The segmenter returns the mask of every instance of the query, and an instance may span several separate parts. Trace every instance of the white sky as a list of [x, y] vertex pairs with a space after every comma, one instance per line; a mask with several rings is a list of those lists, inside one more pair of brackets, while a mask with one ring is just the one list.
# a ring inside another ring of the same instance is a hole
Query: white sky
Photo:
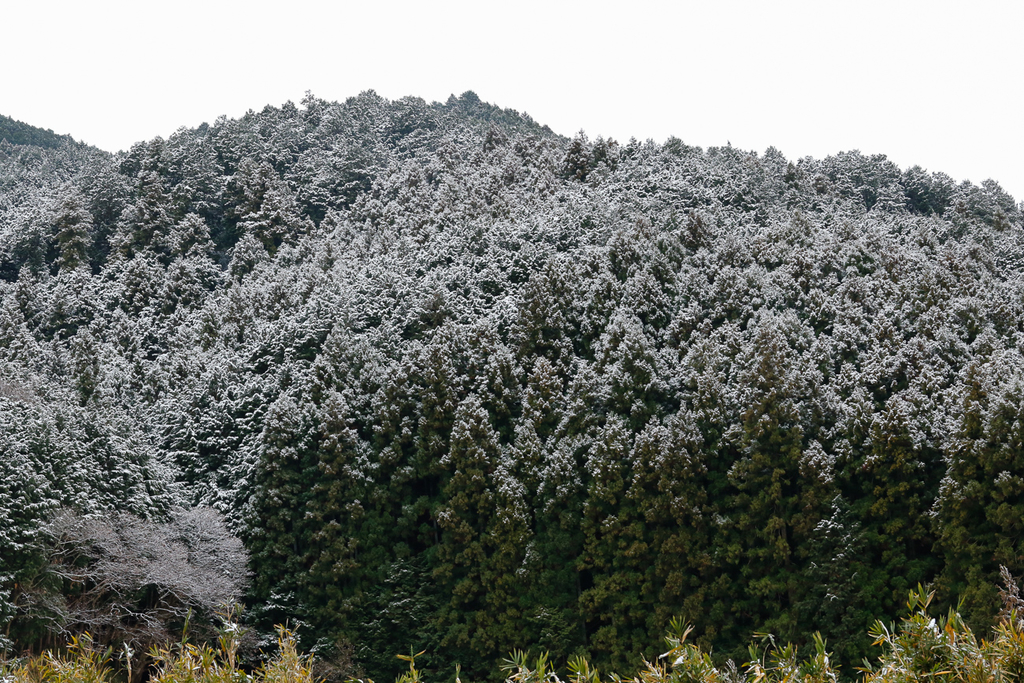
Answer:
[[36, 0], [5, 3], [0, 48], [0, 113], [114, 151], [151, 137], [289, 100], [299, 102], [307, 89], [323, 99], [342, 100], [370, 88], [391, 99], [413, 94], [432, 102], [472, 89], [485, 101], [524, 112], [560, 133], [662, 141], [671, 134], [700, 147], [725, 144], [761, 152], [773, 144], [791, 159], [857, 149], [865, 153], [883, 153], [903, 168], [914, 164], [976, 183], [993, 177], [1019, 201], [1024, 199], [1024, 1], [734, 0], [595, 2], [520, 0], [514, 3], [453, 1], [263, 2], [256, 0], [94, 1]]

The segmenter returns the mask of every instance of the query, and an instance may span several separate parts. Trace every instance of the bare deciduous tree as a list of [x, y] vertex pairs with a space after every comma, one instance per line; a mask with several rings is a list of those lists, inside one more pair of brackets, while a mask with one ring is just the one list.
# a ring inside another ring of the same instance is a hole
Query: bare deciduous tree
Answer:
[[47, 574], [64, 582], [63, 598], [56, 607], [52, 599], [40, 594], [39, 607], [51, 612], [55, 622], [68, 633], [89, 631], [97, 643], [125, 642], [142, 651], [171, 637], [170, 627], [182, 625], [191, 615], [208, 616], [240, 599], [247, 582], [247, 554], [240, 541], [229, 532], [221, 514], [210, 508], [174, 509], [166, 522], [149, 521], [124, 513], [114, 513], [103, 518], [90, 518], [66, 511], [53, 518], [48, 528], [52, 543]]

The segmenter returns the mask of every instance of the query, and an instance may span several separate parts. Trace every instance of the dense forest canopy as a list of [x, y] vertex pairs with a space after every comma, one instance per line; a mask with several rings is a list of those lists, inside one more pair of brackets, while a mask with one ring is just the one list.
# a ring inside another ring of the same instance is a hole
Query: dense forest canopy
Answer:
[[484, 103], [471, 93], [433, 105], [412, 97], [390, 102], [369, 91], [340, 104], [313, 97], [143, 142], [116, 156], [67, 140], [51, 146], [19, 138], [0, 141], [0, 640], [11, 649], [36, 648], [61, 619], [40, 616], [47, 566], [47, 522], [61, 509], [92, 516], [116, 511], [159, 522], [194, 506], [218, 509], [250, 554], [246, 620], [266, 635], [277, 622], [297, 625], [301, 643], [326, 657], [349, 655], [362, 671], [385, 679], [403, 668], [395, 653], [425, 650], [428, 670], [443, 672], [459, 661], [470, 679], [492, 678], [512, 648], [549, 652], [556, 663], [578, 653], [625, 673], [655, 648], [673, 616], [694, 624], [693, 638], [719, 659], [738, 658], [755, 630], [804, 644], [819, 630], [843, 663], [869, 653], [869, 625], [901, 614], [909, 588], [928, 582], [976, 628], [989, 627], [997, 615], [999, 566], [1024, 574], [1024, 241], [1022, 208], [992, 180], [978, 186], [855, 152], [797, 160], [725, 147], [561, 137], [525, 116]]
[[46, 148], [57, 148], [74, 141], [69, 135], [59, 135], [48, 129], [38, 128], [0, 114], [0, 140], [4, 140], [13, 145], [31, 145]]

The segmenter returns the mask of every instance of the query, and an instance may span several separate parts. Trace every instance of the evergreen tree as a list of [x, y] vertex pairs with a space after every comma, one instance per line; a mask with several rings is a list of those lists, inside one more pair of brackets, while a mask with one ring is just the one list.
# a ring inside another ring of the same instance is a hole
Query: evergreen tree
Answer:
[[652, 421], [637, 435], [632, 458], [633, 466], [623, 511], [629, 511], [636, 537], [626, 552], [617, 553], [632, 570], [631, 578], [640, 597], [634, 618], [637, 628], [634, 646], [648, 647], [650, 633], [667, 628], [672, 619], [680, 616], [703, 629], [716, 626], [706, 613], [707, 587], [715, 575], [712, 559], [711, 533], [712, 527], [707, 466], [703, 458], [703, 440], [692, 413], [684, 409], [670, 418], [664, 426]]
[[56, 238], [59, 254], [57, 261], [58, 270], [69, 271], [88, 264], [88, 251], [91, 241], [92, 217], [88, 212], [81, 197], [76, 194], [72, 193], [62, 201], [55, 223]]
[[934, 496], [935, 477], [928, 474], [932, 464], [928, 450], [915, 444], [910, 434], [909, 407], [899, 396], [887, 401], [883, 412], [875, 415], [870, 434], [871, 452], [864, 458], [859, 479], [863, 489], [858, 499], [858, 512], [861, 520], [867, 552], [872, 561], [867, 575], [864, 579], [865, 594], [873, 596], [876, 602], [868, 608], [875, 613], [894, 610], [910, 588], [934, 575], [937, 559], [933, 552], [934, 537], [928, 512]]
[[587, 493], [583, 508], [583, 550], [578, 566], [585, 586], [580, 597], [581, 608], [587, 619], [588, 647], [605, 654], [619, 671], [630, 665], [649, 642], [645, 604], [652, 595], [651, 577], [631, 560], [645, 549], [645, 522], [633, 507], [636, 503], [626, 497], [630, 473], [633, 468], [631, 435], [624, 420], [615, 414], [609, 416], [600, 435], [592, 445], [586, 461]]
[[269, 634], [273, 625], [290, 619], [307, 620], [310, 607], [305, 589], [308, 572], [306, 546], [309, 537], [307, 511], [314, 485], [319, 473], [314, 455], [311, 451], [309, 418], [291, 398], [283, 396], [269, 407], [260, 439], [259, 458], [251, 500], [248, 506], [246, 524], [246, 544], [250, 553], [254, 579], [250, 593], [257, 606], [253, 618]]
[[[438, 613], [438, 623], [444, 635], [442, 645], [466, 656], [490, 658], [508, 643], [499, 643], [492, 621], [498, 615], [488, 609], [490, 601], [501, 597], [491, 595], [497, 588], [506, 600], [511, 596], [499, 586], [506, 579], [488, 567], [493, 563], [502, 564], [500, 556], [495, 558], [495, 538], [487, 532], [497, 523], [515, 525], [517, 520], [507, 519], [496, 522], [497, 507], [495, 474], [501, 459], [501, 448], [478, 396], [471, 394], [460, 403], [455, 415], [449, 452], [439, 462], [445, 469], [440, 506], [435, 513], [441, 532], [434, 575], [445, 587], [444, 593], [452, 595], [449, 603]], [[506, 554], [515, 553], [517, 549], [513, 546], [500, 549]], [[514, 482], [505, 481], [505, 486], [514, 486]]]
[[990, 624], [999, 603], [995, 588], [1000, 565], [1019, 574], [1022, 566], [1017, 544], [1021, 529], [1020, 516], [1024, 502], [1024, 482], [1020, 475], [1022, 464], [1022, 391], [1018, 374], [1012, 371], [1011, 358], [1019, 363], [1019, 356], [1007, 354], [994, 364], [996, 371], [973, 364], [967, 368], [966, 386], [958, 428], [947, 457], [948, 467], [938, 498], [938, 546], [942, 551], [944, 563], [940, 584], [948, 600], [961, 599], [964, 615], [980, 628]]
[[316, 450], [320, 475], [312, 490], [307, 514], [310, 522], [304, 550], [307, 555], [312, 614], [319, 627], [341, 631], [352, 616], [354, 606], [366, 578], [376, 568], [366, 562], [374, 557], [372, 547], [364, 547], [373, 542], [373, 533], [367, 533], [367, 504], [373, 472], [364, 447], [350, 424], [349, 410], [342, 396], [332, 390], [321, 403]]
[[[794, 351], [785, 335], [786, 327], [794, 322], [791, 317], [765, 317], [754, 330], [743, 376], [748, 392], [743, 401], [742, 428], [736, 439], [737, 458], [728, 473], [733, 492], [729, 501], [724, 538], [718, 542], [724, 568], [735, 577], [733, 612], [759, 630], [776, 633], [788, 640], [798, 637], [795, 609], [807, 587], [800, 577], [808, 561], [806, 541], [825, 514], [835, 493], [828, 471], [820, 472], [829, 462], [807, 462], [816, 455], [809, 447], [800, 411], [808, 390], [793, 359]], [[742, 643], [750, 634], [739, 634]]]

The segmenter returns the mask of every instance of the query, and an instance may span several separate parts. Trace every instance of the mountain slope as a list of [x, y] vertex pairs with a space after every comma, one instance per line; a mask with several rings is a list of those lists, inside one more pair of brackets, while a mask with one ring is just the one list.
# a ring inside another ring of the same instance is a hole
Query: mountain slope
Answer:
[[[1020, 441], [1024, 314], [1021, 208], [992, 181], [976, 186], [853, 152], [792, 162], [772, 148], [761, 154], [734, 149], [559, 137], [522, 115], [481, 103], [471, 92], [438, 105], [411, 98], [391, 102], [369, 92], [339, 104], [312, 98], [138, 144], [117, 157], [62, 149], [0, 155], [0, 342], [5, 372], [54, 384], [56, 400], [139, 443], [158, 515], [167, 490], [177, 503], [214, 505], [227, 514], [251, 554], [250, 620], [266, 633], [275, 622], [301, 622], [306, 646], [350, 652], [372, 677], [394, 675], [396, 651], [429, 649], [431, 675], [443, 679], [455, 662], [482, 678], [513, 648], [541, 648], [562, 661], [579, 650], [622, 672], [658, 643], [670, 617], [681, 615], [719, 656], [739, 657], [755, 629], [800, 641], [820, 629], [843, 662], [857, 661], [867, 651], [869, 622], [901, 613], [910, 586], [933, 580], [947, 604], [962, 596], [973, 624], [994, 618], [999, 564], [1022, 572], [1018, 536], [1024, 503]], [[79, 437], [11, 419], [3, 424], [10, 439], [37, 439], [43, 459]], [[109, 472], [126, 469], [126, 452], [109, 456]], [[10, 411], [23, 410], [18, 394], [0, 397]]]
[[0, 115], [0, 141], [6, 141], [13, 145], [30, 145], [48, 148], [54, 148], [73, 141], [72, 136], [55, 134], [52, 130], [39, 128], [29, 125], [6, 116]]

